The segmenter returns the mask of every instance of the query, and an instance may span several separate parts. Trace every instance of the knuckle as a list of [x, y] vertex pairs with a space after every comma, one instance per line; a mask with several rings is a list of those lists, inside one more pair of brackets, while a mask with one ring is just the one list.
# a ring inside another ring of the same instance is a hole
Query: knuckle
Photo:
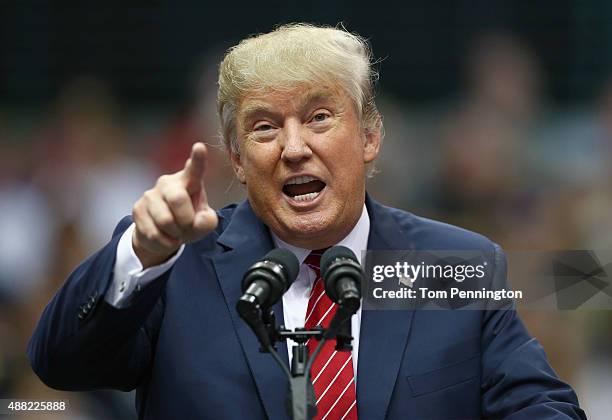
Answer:
[[141, 208], [140, 200], [133, 205], [132, 209], [132, 213], [133, 217], [138, 217], [140, 216]]
[[166, 174], [165, 175], [161, 175], [157, 180], [156, 185], [164, 185], [168, 183], [170, 176]]
[[186, 191], [178, 189], [175, 189], [171, 191], [166, 195], [166, 198], [168, 202], [171, 206], [178, 206], [184, 204], [188, 198]]
[[159, 226], [166, 229], [171, 228], [174, 226], [174, 220], [172, 216], [167, 214], [163, 214], [163, 215], [158, 216], [156, 222]]
[[143, 199], [149, 201], [149, 202], [153, 200], [155, 196], [155, 191], [152, 189], [148, 189], [150, 190], [146, 190], [143, 195]]

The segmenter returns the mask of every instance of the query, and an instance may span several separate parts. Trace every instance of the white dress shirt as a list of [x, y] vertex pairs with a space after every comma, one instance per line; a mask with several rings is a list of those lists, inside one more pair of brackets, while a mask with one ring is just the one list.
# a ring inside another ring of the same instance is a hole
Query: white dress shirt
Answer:
[[117, 308], [123, 308], [128, 304], [134, 292], [145, 286], [163, 274], [170, 269], [183, 252], [185, 245], [181, 246], [176, 254], [164, 263], [144, 269], [132, 246], [132, 237], [135, 226], [133, 222], [123, 234], [118, 243], [112, 281], [105, 296], [106, 302]]
[[[135, 226], [133, 223], [123, 234], [118, 244], [113, 277], [110, 287], [105, 296], [105, 300], [114, 307], [120, 308], [127, 305], [134, 293], [170, 269], [183, 252], [184, 245], [180, 247], [177, 253], [167, 261], [159, 265], [144, 269], [132, 247], [132, 237]], [[309, 297], [316, 275], [314, 271], [303, 262], [311, 251], [288, 244], [272, 233], [273, 241], [277, 247], [290, 250], [295, 254], [300, 263], [300, 270], [298, 276], [289, 289], [283, 296], [283, 310], [285, 327], [291, 330], [304, 326]], [[370, 226], [369, 216], [364, 204], [361, 216], [352, 231], [342, 240], [338, 244], [346, 247], [352, 250], [361, 264], [362, 254], [367, 248]], [[353, 360], [354, 374], [357, 374], [361, 313], [361, 307], [352, 318], [351, 323], [353, 339]], [[292, 340], [288, 340], [288, 354], [290, 364], [292, 357], [292, 348], [295, 344]]]
[[[289, 289], [283, 296], [283, 310], [285, 327], [291, 330], [304, 326], [310, 293], [317, 274], [303, 262], [312, 250], [295, 247], [279, 239], [276, 235], [272, 234], [276, 247], [287, 249], [293, 252], [300, 262], [300, 270], [298, 276]], [[352, 250], [361, 264], [362, 252], [366, 250], [369, 235], [370, 221], [365, 204], [360, 218], [351, 232], [337, 244], [344, 246]], [[351, 322], [353, 341], [353, 349], [352, 353], [353, 359], [354, 374], [356, 375], [357, 369], [361, 311], [361, 306], [357, 313], [352, 317]], [[292, 358], [292, 348], [296, 343], [288, 339], [289, 362]]]

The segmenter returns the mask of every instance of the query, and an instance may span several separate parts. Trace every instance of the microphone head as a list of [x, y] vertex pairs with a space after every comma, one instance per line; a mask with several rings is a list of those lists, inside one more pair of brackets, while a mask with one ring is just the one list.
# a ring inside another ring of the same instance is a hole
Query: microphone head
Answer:
[[321, 274], [323, 278], [326, 278], [326, 274], [330, 267], [330, 265], [338, 259], [347, 260], [351, 260], [358, 263], [357, 257], [355, 255], [352, 250], [344, 246], [334, 246], [325, 251], [321, 258]]
[[[360, 304], [361, 292], [361, 284], [363, 277], [363, 271], [355, 255], [349, 248], [342, 246], [334, 246], [327, 250], [323, 255], [321, 259], [321, 274], [325, 282], [325, 291], [331, 300], [342, 306], [349, 307], [355, 313]], [[348, 286], [352, 290], [347, 296], [346, 289], [340, 293], [338, 288], [342, 289]]]
[[285, 249], [279, 248], [275, 248], [268, 253], [262, 260], [267, 260], [275, 262], [279, 264], [286, 270], [288, 277], [288, 282], [287, 289], [297, 277], [299, 273], [300, 265], [298, 260], [296, 256], [290, 251]]
[[[280, 298], [288, 289], [299, 273], [299, 262], [294, 254], [290, 251], [278, 248], [271, 251], [259, 260], [248, 269], [243, 278], [242, 285], [242, 289], [244, 293], [255, 293], [259, 304], [264, 308], [270, 307], [277, 302]], [[248, 291], [252, 284], [255, 289]]]

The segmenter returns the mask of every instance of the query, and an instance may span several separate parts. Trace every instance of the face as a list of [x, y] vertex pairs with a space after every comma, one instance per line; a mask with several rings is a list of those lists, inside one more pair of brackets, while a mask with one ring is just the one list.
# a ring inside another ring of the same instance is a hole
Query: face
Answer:
[[318, 249], [336, 244], [352, 230], [361, 215], [365, 198], [365, 186], [366, 164], [373, 161], [379, 153], [380, 134], [366, 134], [359, 121], [352, 101], [342, 90], [318, 87], [301, 87], [289, 92], [268, 92], [264, 95], [248, 96], [240, 104], [237, 119], [240, 154], [230, 153], [231, 161], [239, 181], [245, 184], [250, 203], [257, 216], [277, 235], [285, 242], [308, 249]]

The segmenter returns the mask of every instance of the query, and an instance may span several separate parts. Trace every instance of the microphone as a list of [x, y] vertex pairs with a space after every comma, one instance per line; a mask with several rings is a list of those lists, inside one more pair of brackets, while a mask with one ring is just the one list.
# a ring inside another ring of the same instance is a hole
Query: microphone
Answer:
[[279, 300], [282, 294], [286, 292], [299, 273], [299, 262], [294, 254], [287, 250], [276, 248], [271, 251], [265, 256], [250, 267], [245, 274], [242, 281], [242, 288], [243, 294], [236, 305], [238, 313], [253, 330], [263, 347], [267, 348], [272, 343], [262, 318], [262, 312], [267, 310]]
[[242, 285], [243, 295], [239, 301], [256, 303], [263, 308], [268, 308], [275, 304], [279, 299], [288, 289], [299, 273], [299, 262], [293, 253], [285, 249], [275, 248], [248, 269], [243, 278]]
[[325, 281], [325, 290], [330, 299], [335, 302], [352, 315], [356, 313], [360, 306], [361, 292], [361, 284], [364, 274], [362, 269], [355, 255], [349, 248], [342, 246], [334, 246], [327, 250], [323, 255], [321, 259], [321, 274]]

